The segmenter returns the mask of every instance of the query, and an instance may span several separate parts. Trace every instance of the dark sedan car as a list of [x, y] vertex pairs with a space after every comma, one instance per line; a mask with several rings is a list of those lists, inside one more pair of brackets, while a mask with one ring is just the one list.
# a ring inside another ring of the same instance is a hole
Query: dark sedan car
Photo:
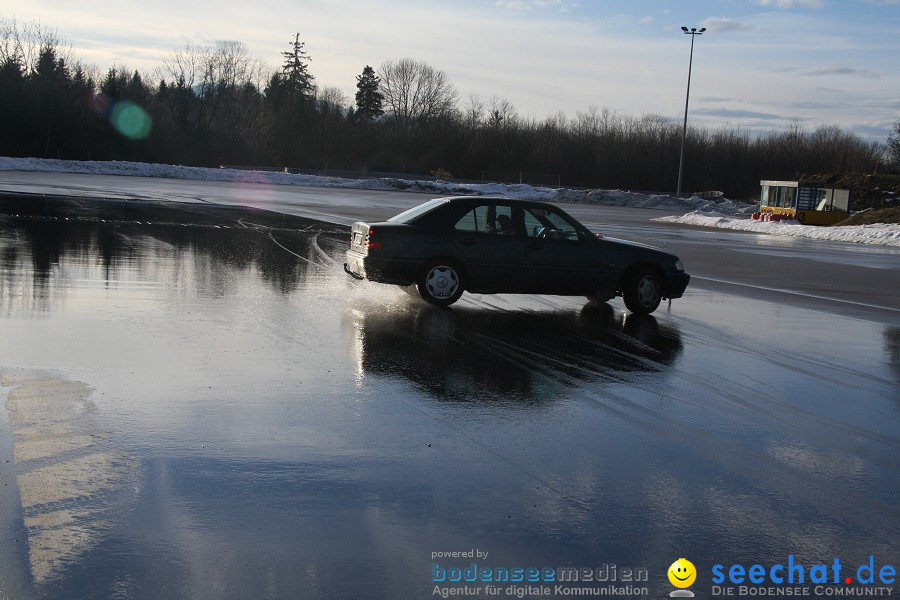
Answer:
[[459, 299], [463, 292], [580, 295], [603, 302], [621, 294], [628, 309], [634, 313], [649, 314], [657, 308], [662, 298], [681, 298], [689, 280], [678, 257], [668, 252], [642, 244], [607, 238], [592, 232], [558, 207], [546, 203], [499, 198], [471, 197], [433, 199], [383, 222], [353, 224], [345, 271], [358, 278], [404, 286], [416, 285], [422, 298], [435, 305], [447, 306]]

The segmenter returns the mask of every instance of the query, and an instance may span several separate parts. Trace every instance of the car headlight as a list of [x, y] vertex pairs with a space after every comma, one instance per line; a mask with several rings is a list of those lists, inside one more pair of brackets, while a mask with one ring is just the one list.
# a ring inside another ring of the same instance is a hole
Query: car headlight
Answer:
[[680, 272], [684, 271], [684, 269], [683, 262], [679, 259], [678, 258], [675, 262], [675, 266], [676, 270]]

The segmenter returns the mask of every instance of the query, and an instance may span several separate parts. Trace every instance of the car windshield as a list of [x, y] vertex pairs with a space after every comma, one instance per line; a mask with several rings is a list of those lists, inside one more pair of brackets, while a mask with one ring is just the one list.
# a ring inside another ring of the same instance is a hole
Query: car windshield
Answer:
[[400, 223], [410, 223], [439, 206], [445, 203], [446, 199], [434, 199], [412, 208], [388, 219], [389, 222]]

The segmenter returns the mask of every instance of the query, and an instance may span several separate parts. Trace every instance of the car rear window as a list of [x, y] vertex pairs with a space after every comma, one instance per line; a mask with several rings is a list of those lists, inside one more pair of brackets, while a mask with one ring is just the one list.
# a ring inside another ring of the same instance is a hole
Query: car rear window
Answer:
[[407, 224], [412, 222], [447, 202], [445, 199], [434, 199], [410, 209], [388, 219], [389, 222]]

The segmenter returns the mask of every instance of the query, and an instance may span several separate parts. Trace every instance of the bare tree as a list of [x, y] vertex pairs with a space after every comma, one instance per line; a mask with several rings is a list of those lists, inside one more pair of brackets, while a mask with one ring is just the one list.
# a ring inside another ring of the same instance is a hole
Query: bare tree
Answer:
[[[160, 73], [161, 89], [165, 91], [164, 98], [174, 122], [190, 134], [196, 131], [206, 132], [211, 128], [218, 112], [236, 97], [241, 89], [248, 86], [258, 89], [267, 68], [264, 62], [251, 56], [245, 44], [230, 40], [219, 40], [212, 46], [199, 46], [188, 43], [163, 60], [163, 67]], [[164, 83], [167, 77], [171, 79], [171, 86]]]
[[454, 108], [457, 98], [457, 91], [444, 71], [438, 70], [426, 63], [409, 58], [404, 58], [397, 61], [387, 61], [380, 66], [381, 90], [387, 105], [397, 124], [404, 128], [424, 126], [436, 119], [450, 115]]
[[586, 113], [579, 111], [576, 113], [576, 117], [572, 125], [573, 133], [583, 141], [594, 140], [599, 139], [600, 135], [608, 126], [610, 115], [609, 109], [604, 108], [602, 114], [597, 107], [592, 105]]
[[479, 96], [473, 93], [468, 95], [468, 99], [463, 109], [463, 120], [468, 131], [473, 132], [482, 124], [485, 112], [485, 107]]
[[488, 117], [487, 124], [490, 128], [498, 130], [504, 128], [510, 128], [516, 123], [517, 115], [514, 105], [506, 99], [494, 96], [489, 100]]
[[262, 85], [269, 68], [264, 61], [252, 56], [246, 45], [242, 42], [231, 40], [218, 40], [213, 47], [212, 78], [220, 86], [235, 88], [250, 84], [259, 89]]
[[900, 173], [900, 121], [898, 121], [893, 124], [893, 129], [887, 140], [887, 151], [889, 164], [894, 172]]
[[41, 52], [48, 49], [52, 51], [55, 57], [62, 60], [68, 64], [76, 64], [72, 57], [72, 48], [70, 43], [62, 38], [56, 31], [43, 26], [36, 22], [28, 22], [22, 25], [15, 19], [1, 18], [0, 23], [0, 63], [14, 63], [20, 65], [25, 73], [33, 73], [37, 68]]
[[318, 108], [335, 111], [343, 111], [345, 107], [349, 105], [349, 98], [341, 89], [333, 86], [326, 86], [321, 89], [316, 89], [316, 97]]

